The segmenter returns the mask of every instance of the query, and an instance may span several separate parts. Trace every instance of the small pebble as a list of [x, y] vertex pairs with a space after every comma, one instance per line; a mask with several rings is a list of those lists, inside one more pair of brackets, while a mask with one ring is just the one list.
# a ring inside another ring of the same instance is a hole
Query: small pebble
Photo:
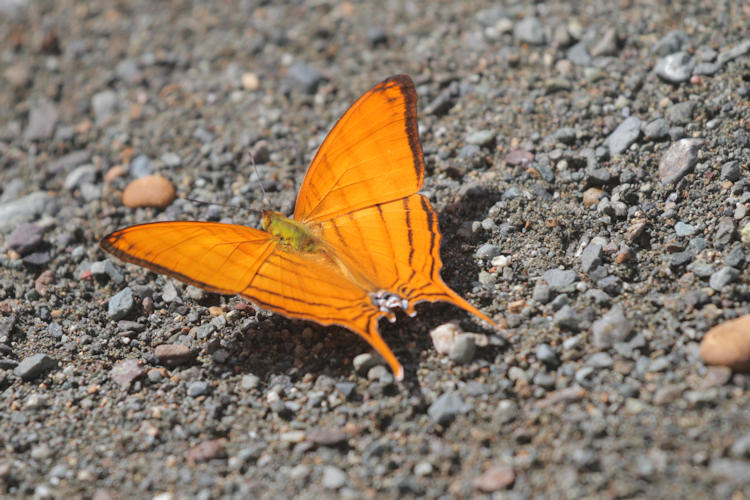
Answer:
[[641, 131], [641, 120], [632, 116], [625, 119], [608, 137], [606, 141], [609, 147], [610, 155], [614, 156], [622, 153], [640, 137]]
[[205, 441], [195, 446], [188, 451], [187, 457], [188, 461], [197, 463], [210, 461], [216, 459], [226, 459], [228, 455], [226, 448], [226, 440], [222, 438], [216, 439]]
[[161, 364], [171, 367], [177, 366], [185, 363], [191, 359], [192, 355], [190, 348], [184, 345], [174, 344], [161, 344], [154, 349], [154, 354]]
[[28, 381], [37, 378], [46, 372], [57, 367], [58, 362], [45, 354], [38, 353], [25, 358], [13, 369], [13, 373], [18, 377], [25, 381]]
[[476, 349], [475, 336], [472, 334], [460, 334], [455, 337], [454, 343], [450, 349], [449, 355], [450, 359], [459, 364], [463, 364], [470, 363], [474, 358]]
[[702, 143], [701, 139], [681, 139], [671, 145], [667, 151], [663, 154], [659, 164], [659, 177], [663, 185], [674, 185], [687, 174], [691, 172], [697, 163], [698, 159], [698, 152], [699, 148]]
[[323, 488], [335, 490], [344, 486], [348, 480], [346, 473], [338, 468], [330, 465], [324, 467], [321, 482]]
[[686, 52], [678, 52], [665, 56], [656, 63], [654, 70], [659, 77], [670, 83], [679, 84], [689, 79], [692, 73], [695, 64], [690, 55]]
[[616, 343], [625, 341], [633, 328], [632, 324], [626, 317], [623, 311], [618, 305], [611, 309], [599, 319], [595, 321], [592, 325], [593, 338], [594, 344], [597, 348], [604, 349], [611, 347]]
[[515, 473], [512, 467], [506, 464], [495, 464], [475, 479], [473, 483], [474, 487], [485, 493], [491, 493], [511, 486], [515, 481]]
[[468, 410], [467, 406], [458, 394], [451, 392], [447, 392], [438, 397], [430, 406], [427, 413], [434, 422], [442, 426], [449, 425], [459, 414], [464, 413]]
[[699, 352], [701, 359], [707, 364], [725, 366], [735, 371], [742, 372], [750, 371], [750, 315], [745, 315], [738, 318], [727, 321], [712, 328], [708, 331], [701, 342]]
[[576, 272], [572, 270], [550, 269], [543, 273], [542, 277], [553, 291], [561, 291], [574, 283], [577, 277]]
[[448, 354], [451, 352], [457, 336], [463, 333], [463, 332], [457, 322], [449, 322], [438, 326], [429, 331], [436, 351], [440, 354]]
[[128, 287], [127, 287], [110, 298], [108, 302], [108, 315], [110, 319], [117, 321], [126, 317], [130, 312], [133, 307], [134, 303], [132, 290]]
[[209, 384], [205, 381], [194, 381], [188, 385], [187, 391], [187, 395], [191, 397], [197, 397], [205, 395], [209, 393]]
[[170, 205], [176, 197], [176, 193], [173, 184], [167, 179], [158, 175], [149, 175], [149, 176], [138, 178], [131, 182], [125, 189], [122, 196], [123, 205], [133, 208], [140, 207], [151, 207], [163, 209]]
[[137, 359], [127, 359], [117, 362], [110, 371], [110, 376], [122, 389], [127, 390], [136, 379], [145, 375], [146, 371]]

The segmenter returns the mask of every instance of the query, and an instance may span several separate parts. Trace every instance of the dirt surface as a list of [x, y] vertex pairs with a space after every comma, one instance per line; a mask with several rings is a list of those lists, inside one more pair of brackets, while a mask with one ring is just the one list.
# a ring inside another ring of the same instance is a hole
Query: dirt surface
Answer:
[[[636, 497], [744, 498], [750, 495], [750, 377], [702, 364], [697, 347], [709, 327], [750, 312], [750, 282], [742, 236], [748, 217], [750, 135], [750, 6], [740, 1], [681, 2], [655, 7], [649, 2], [549, 2], [523, 5], [477, 2], [207, 2], [94, 2], [4, 0], [0, 2], [0, 437], [0, 491], [7, 497], [66, 498], [362, 498], [423, 497], [567, 498]], [[440, 216], [444, 281], [506, 328], [499, 333], [450, 305], [422, 304], [415, 319], [404, 316], [381, 330], [407, 371], [400, 383], [371, 355], [367, 344], [353, 334], [259, 311], [238, 298], [212, 295], [116, 260], [98, 249], [98, 238], [122, 226], [155, 220], [188, 219], [234, 222], [257, 227], [263, 207], [290, 213], [307, 165], [329, 128], [357, 97], [387, 76], [411, 74], [419, 97], [419, 126], [428, 170], [423, 190]], [[121, 192], [134, 179], [157, 173], [173, 182], [178, 198], [164, 210], [126, 208]], [[429, 330], [453, 320], [478, 337], [456, 341], [450, 354], [437, 353]]]

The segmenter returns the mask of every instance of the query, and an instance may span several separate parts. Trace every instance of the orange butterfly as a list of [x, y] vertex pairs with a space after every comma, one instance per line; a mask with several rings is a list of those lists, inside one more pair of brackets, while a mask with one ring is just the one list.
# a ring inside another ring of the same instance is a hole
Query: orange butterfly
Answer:
[[496, 327], [495, 323], [452, 290], [441, 280], [440, 239], [436, 215], [426, 197], [416, 193], [422, 186], [425, 168], [417, 128], [416, 94], [413, 82], [406, 74], [390, 77], [359, 98], [336, 124], [319, 149], [302, 183], [292, 219], [275, 212], [263, 211], [263, 231], [240, 225], [191, 221], [160, 222], [126, 227], [103, 238], [99, 246], [117, 257], [215, 293], [241, 295], [260, 306], [285, 316], [344, 326], [362, 336], [386, 359], [398, 381], [403, 378], [403, 368], [379, 334], [377, 321], [384, 316], [394, 322], [396, 307], [413, 316], [417, 301], [443, 301], [453, 303]]

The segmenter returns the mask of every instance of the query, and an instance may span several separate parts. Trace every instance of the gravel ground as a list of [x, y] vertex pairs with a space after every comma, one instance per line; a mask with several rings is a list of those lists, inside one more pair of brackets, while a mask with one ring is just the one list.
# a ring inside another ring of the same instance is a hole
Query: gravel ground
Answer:
[[[66, 498], [316, 498], [431, 497], [560, 498], [639, 497], [742, 498], [750, 497], [750, 377], [702, 364], [697, 346], [709, 327], [750, 312], [750, 284], [741, 232], [750, 220], [748, 170], [750, 147], [750, 5], [736, 0], [672, 2], [551, 2], [512, 6], [480, 0], [473, 2], [265, 2], [94, 2], [4, 0], [0, 2], [0, 392], [0, 492], [9, 497]], [[121, 226], [154, 220], [187, 219], [231, 221], [258, 227], [262, 184], [268, 193], [268, 208], [289, 213], [308, 163], [328, 129], [357, 96], [392, 73], [412, 74], [419, 93], [420, 131], [428, 170], [424, 190], [440, 215], [445, 282], [508, 328], [497, 334], [450, 305], [422, 304], [418, 317], [383, 326], [384, 336], [406, 368], [405, 381], [396, 384], [365, 343], [350, 333], [257, 311], [236, 297], [218, 297], [109, 259], [96, 247], [99, 237]], [[164, 210], [125, 208], [120, 196], [130, 181], [156, 172], [172, 181], [179, 197]], [[453, 320], [471, 336], [458, 337], [449, 354], [439, 354], [428, 331]]]

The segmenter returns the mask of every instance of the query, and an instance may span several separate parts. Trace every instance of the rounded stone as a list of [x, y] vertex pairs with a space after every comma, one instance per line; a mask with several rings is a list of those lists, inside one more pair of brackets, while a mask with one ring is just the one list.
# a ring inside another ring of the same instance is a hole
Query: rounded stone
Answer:
[[123, 192], [122, 200], [124, 205], [132, 208], [143, 207], [151, 207], [163, 209], [170, 205], [174, 200], [176, 196], [175, 188], [169, 180], [159, 175], [150, 175], [135, 180], [128, 185]]

